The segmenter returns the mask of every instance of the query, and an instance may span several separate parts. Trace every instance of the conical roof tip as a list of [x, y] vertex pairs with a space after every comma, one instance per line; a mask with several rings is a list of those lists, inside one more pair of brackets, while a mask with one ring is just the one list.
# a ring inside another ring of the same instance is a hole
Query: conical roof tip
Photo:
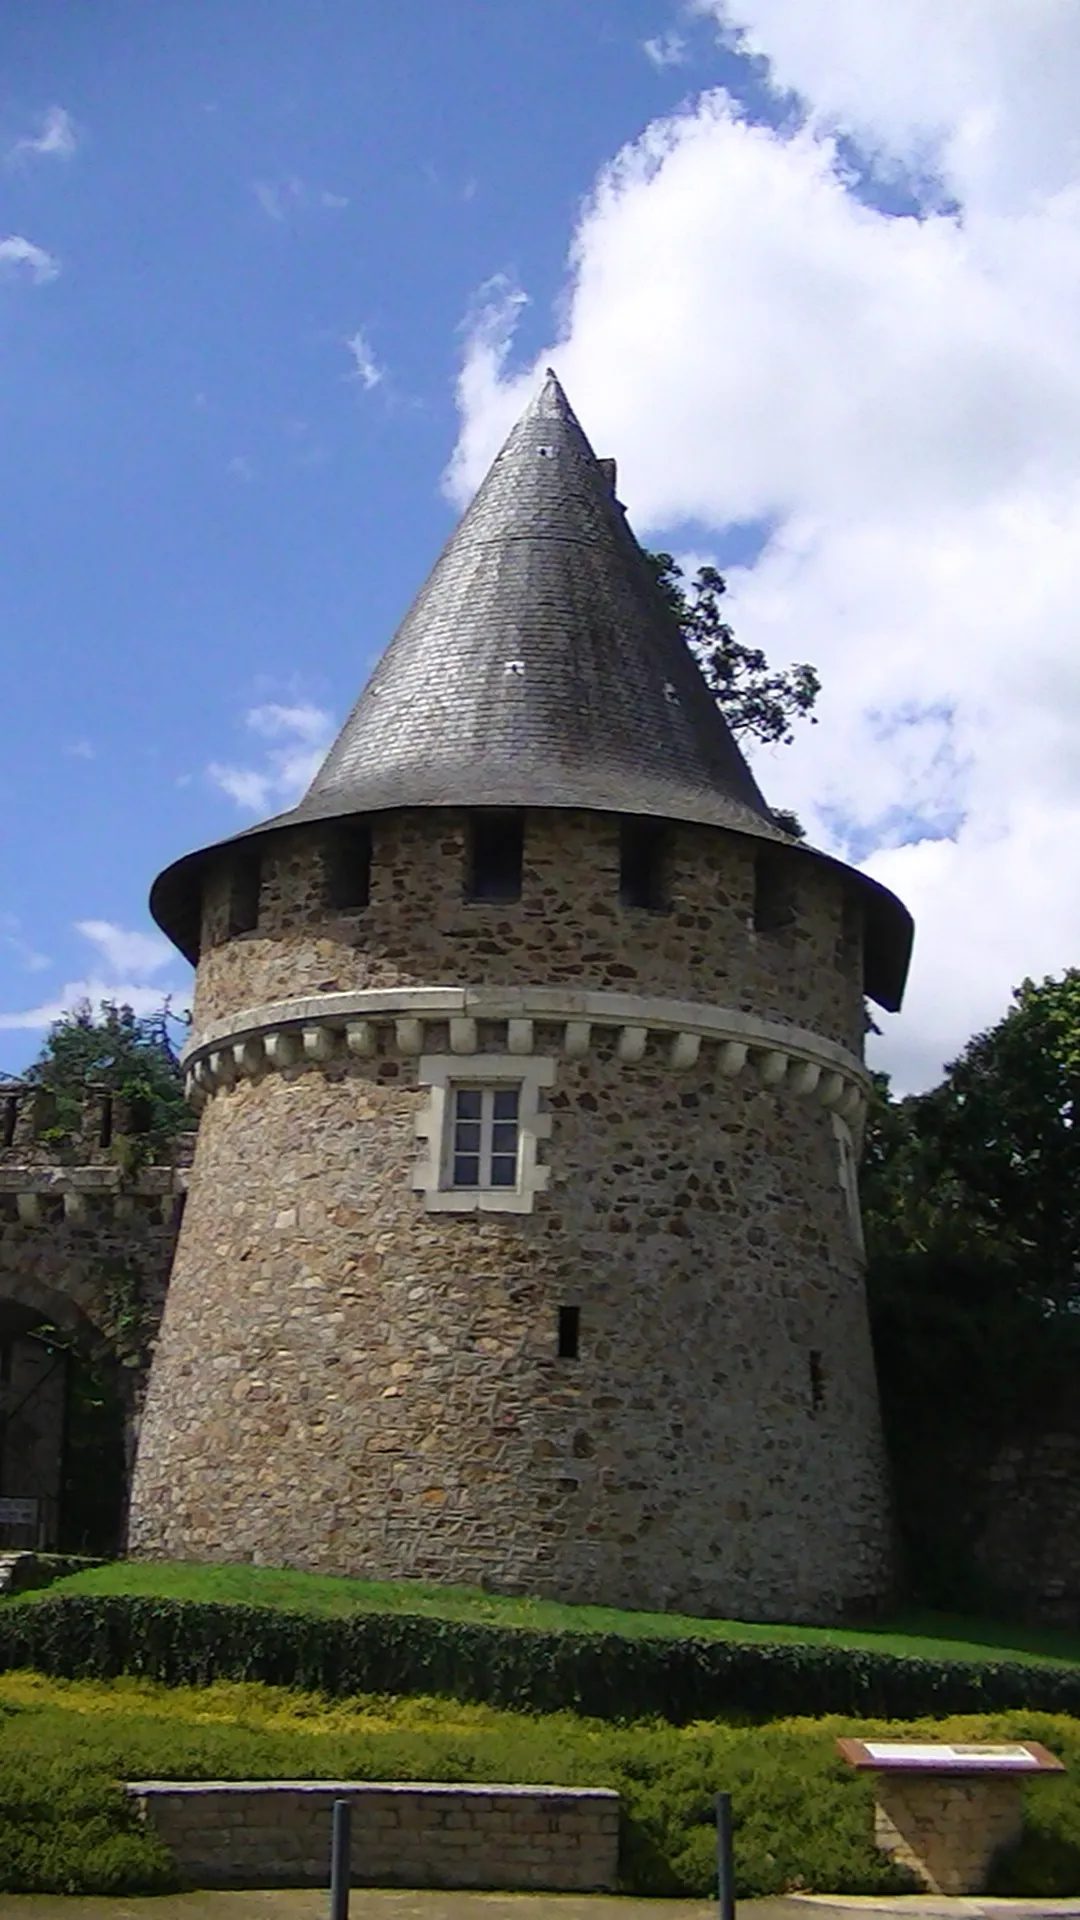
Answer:
[[[711, 695], [613, 493], [613, 462], [597, 460], [553, 369], [549, 368], [365, 687], [303, 799], [289, 812], [250, 830], [245, 838], [294, 824], [405, 807], [576, 808], [704, 823], [787, 844]], [[167, 868], [154, 889], [151, 906], [163, 927], [189, 955], [198, 948], [197, 911], [191, 898], [206, 851]], [[900, 957], [871, 991], [886, 1005], [899, 1004], [911, 929], [905, 911], [885, 890], [857, 876], [895, 923], [885, 947]]]

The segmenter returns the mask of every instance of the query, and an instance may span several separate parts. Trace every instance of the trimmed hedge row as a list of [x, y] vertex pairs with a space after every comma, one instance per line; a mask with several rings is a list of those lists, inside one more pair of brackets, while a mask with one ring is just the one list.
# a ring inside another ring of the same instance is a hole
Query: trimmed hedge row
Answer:
[[543, 1632], [404, 1615], [360, 1613], [344, 1618], [324, 1618], [262, 1608], [120, 1596], [71, 1596], [0, 1606], [0, 1670], [29, 1668], [60, 1677], [103, 1679], [132, 1674], [176, 1685], [242, 1679], [342, 1696], [362, 1692], [442, 1695], [469, 1702], [540, 1712], [568, 1709], [608, 1720], [658, 1716], [678, 1725], [703, 1718], [841, 1714], [896, 1719], [1021, 1709], [1080, 1714], [1080, 1669], [1032, 1664], [945, 1662], [833, 1647]]

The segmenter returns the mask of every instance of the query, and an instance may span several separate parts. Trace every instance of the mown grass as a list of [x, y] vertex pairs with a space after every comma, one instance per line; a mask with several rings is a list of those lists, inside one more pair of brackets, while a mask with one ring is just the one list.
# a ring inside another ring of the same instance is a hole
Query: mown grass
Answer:
[[712, 1722], [676, 1728], [657, 1721], [615, 1725], [567, 1714], [529, 1715], [435, 1699], [368, 1697], [342, 1701], [250, 1684], [173, 1689], [128, 1679], [109, 1683], [53, 1680], [18, 1672], [0, 1676], [0, 1890], [115, 1893], [163, 1890], [175, 1880], [170, 1858], [138, 1823], [118, 1783], [133, 1778], [310, 1778], [488, 1780], [612, 1786], [622, 1795], [620, 1871], [623, 1890], [640, 1894], [704, 1896], [713, 1887], [713, 1794], [722, 1787], [734, 1794], [736, 1875], [743, 1897], [795, 1890], [859, 1893], [899, 1891], [904, 1881], [872, 1845], [871, 1783], [837, 1760], [834, 1741], [838, 1733], [920, 1735], [953, 1740], [1039, 1738], [1071, 1765], [1072, 1772], [1027, 1783], [1026, 1831], [1019, 1848], [996, 1868], [993, 1891], [1044, 1895], [1080, 1893], [1080, 1720], [1033, 1712], [903, 1723], [792, 1719], [755, 1726]]
[[721, 1639], [745, 1643], [804, 1644], [868, 1650], [902, 1656], [980, 1662], [1009, 1660], [1080, 1666], [1080, 1633], [1011, 1627], [929, 1613], [901, 1615], [879, 1626], [823, 1628], [707, 1619], [491, 1595], [464, 1587], [441, 1587], [412, 1582], [375, 1582], [245, 1565], [115, 1562], [73, 1574], [49, 1587], [0, 1604], [25, 1604], [63, 1594], [120, 1595], [262, 1606], [325, 1616], [344, 1616], [358, 1612], [388, 1612], [528, 1629], [642, 1637]]

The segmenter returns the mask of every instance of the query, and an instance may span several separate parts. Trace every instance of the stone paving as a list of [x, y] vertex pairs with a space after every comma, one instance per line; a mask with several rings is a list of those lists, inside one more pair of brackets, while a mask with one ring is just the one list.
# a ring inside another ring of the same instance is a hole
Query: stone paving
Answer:
[[[357, 1888], [351, 1895], [351, 1920], [715, 1920], [716, 1904], [703, 1901], [651, 1900], [606, 1896], [564, 1896], [384, 1891]], [[325, 1920], [328, 1904], [326, 1891], [223, 1892], [123, 1898], [0, 1895], [0, 1920]], [[911, 1915], [913, 1920], [1080, 1920], [1080, 1899], [1010, 1900], [988, 1898], [795, 1896], [790, 1898], [739, 1902], [739, 1920], [852, 1920], [858, 1912], [882, 1920]]]

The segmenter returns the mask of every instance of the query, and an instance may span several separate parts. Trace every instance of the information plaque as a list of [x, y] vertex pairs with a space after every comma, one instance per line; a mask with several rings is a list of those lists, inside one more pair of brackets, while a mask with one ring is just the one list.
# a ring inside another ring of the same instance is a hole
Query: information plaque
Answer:
[[1034, 1741], [1005, 1744], [981, 1743], [943, 1743], [842, 1738], [836, 1743], [844, 1759], [857, 1768], [889, 1772], [964, 1773], [1028, 1773], [1064, 1770], [1064, 1764], [1039, 1743]]

